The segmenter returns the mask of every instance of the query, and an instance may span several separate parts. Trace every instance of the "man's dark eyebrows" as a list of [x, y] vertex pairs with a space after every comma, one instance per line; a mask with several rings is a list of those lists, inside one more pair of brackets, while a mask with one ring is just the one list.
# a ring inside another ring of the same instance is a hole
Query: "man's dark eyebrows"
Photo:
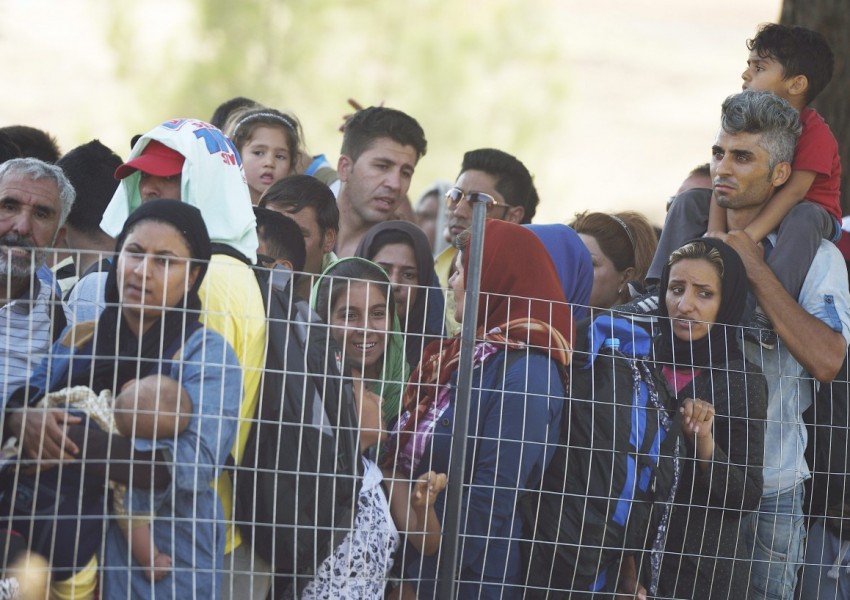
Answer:
[[44, 204], [38, 203], [35, 207], [52, 215], [58, 212], [57, 208], [52, 205], [48, 204]]
[[735, 149], [729, 151], [736, 157], [739, 158], [752, 158], [756, 155], [752, 151], [746, 150], [733, 150]]
[[712, 153], [712, 154], [716, 154], [725, 152], [724, 149], [717, 145], [713, 145], [711, 149]]

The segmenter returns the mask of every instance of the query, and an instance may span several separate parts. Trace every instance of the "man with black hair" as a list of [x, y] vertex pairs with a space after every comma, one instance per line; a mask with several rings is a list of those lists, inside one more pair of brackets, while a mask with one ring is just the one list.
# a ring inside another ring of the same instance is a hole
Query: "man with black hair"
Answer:
[[82, 252], [76, 261], [79, 272], [84, 273], [96, 270], [107, 270], [95, 268], [102, 258], [98, 253], [111, 254], [114, 249], [115, 240], [101, 229], [99, 225], [105, 210], [112, 198], [119, 183], [114, 177], [114, 172], [123, 162], [121, 158], [109, 148], [96, 139], [68, 151], [56, 164], [63, 170], [73, 186], [77, 194], [75, 203], [68, 217], [66, 241], [69, 249]]
[[353, 256], [361, 239], [372, 225], [391, 219], [406, 197], [416, 165], [428, 149], [423, 129], [416, 120], [401, 111], [384, 107], [370, 107], [357, 112], [345, 122], [342, 147], [337, 169], [341, 183], [338, 201], [340, 216], [339, 234], [336, 241], [336, 253], [341, 257]]
[[[76, 191], [76, 200], [66, 222], [66, 245], [73, 252], [77, 273], [81, 278], [67, 296], [69, 313], [75, 322], [95, 319], [103, 308], [101, 296], [94, 291], [102, 289], [115, 243], [114, 239], [99, 227], [104, 212], [120, 183], [114, 177], [114, 172], [123, 162], [119, 156], [96, 139], [70, 150], [56, 163], [65, 173]], [[97, 299], [97, 304], [91, 305], [85, 298]], [[91, 292], [86, 291], [92, 285]]]
[[0, 133], [6, 134], [18, 148], [20, 152], [19, 156], [35, 158], [53, 165], [59, 158], [61, 153], [55, 138], [45, 131], [34, 127], [23, 125], [14, 125], [0, 128]]
[[0, 164], [12, 159], [21, 157], [21, 153], [20, 150], [9, 135], [1, 131], [0, 132]]
[[[521, 224], [531, 223], [539, 203], [539, 197], [531, 174], [522, 162], [515, 157], [498, 149], [485, 148], [469, 151], [464, 154], [461, 170], [453, 187], [449, 189], [446, 198], [448, 209], [448, 222], [445, 232], [446, 241], [452, 244], [457, 236], [472, 225], [472, 205], [468, 202], [470, 194], [477, 193], [492, 197], [493, 201], [487, 205], [487, 217]], [[451, 245], [435, 258], [435, 268], [442, 287], [447, 288], [449, 278], [453, 271], [457, 250]], [[454, 317], [454, 300], [449, 293], [446, 298], [446, 323], [448, 335], [454, 335], [461, 328]]]
[[258, 265], [267, 269], [271, 269], [278, 265], [282, 266], [291, 271], [298, 272], [302, 271], [304, 267], [306, 251], [303, 237], [297, 223], [292, 219], [279, 212], [265, 208], [254, 207], [254, 211], [257, 221], [257, 230], [259, 242], [257, 254]]
[[471, 226], [471, 207], [464, 195], [473, 192], [485, 193], [493, 197], [496, 203], [488, 205], [487, 217], [522, 224], [531, 223], [539, 203], [539, 196], [533, 182], [533, 177], [523, 163], [513, 156], [498, 149], [485, 148], [467, 152], [464, 156], [461, 169], [454, 187], [455, 192], [449, 199], [449, 231], [451, 244], [457, 235]]
[[306, 255], [303, 268], [295, 271], [303, 270], [304, 274], [296, 283], [296, 293], [304, 298], [309, 298], [313, 277], [321, 274], [326, 267], [337, 259], [333, 251], [339, 229], [339, 210], [332, 192], [328, 187], [316, 178], [306, 175], [293, 175], [275, 182], [263, 195], [258, 206], [279, 212], [292, 219], [298, 226], [306, 247]]

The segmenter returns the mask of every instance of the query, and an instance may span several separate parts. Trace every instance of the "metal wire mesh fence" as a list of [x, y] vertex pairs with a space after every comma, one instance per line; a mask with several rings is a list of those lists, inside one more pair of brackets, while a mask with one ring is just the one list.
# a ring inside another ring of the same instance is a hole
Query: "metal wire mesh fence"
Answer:
[[[123, 301], [80, 318], [69, 308], [65, 333], [29, 340], [37, 310], [21, 325], [7, 315], [3, 332], [7, 353], [25, 351], [24, 377], [5, 367], [0, 511], [3, 548], [1, 599], [49, 572], [53, 597], [271, 597], [432, 598], [450, 588], [457, 598], [633, 598], [643, 589], [658, 598], [738, 598], [760, 583], [753, 565], [798, 575], [803, 597], [824, 597], [847, 584], [846, 502], [848, 402], [847, 361], [833, 384], [818, 386], [806, 373], [789, 369], [787, 351], [744, 342], [740, 327], [726, 330], [741, 359], [707, 367], [659, 358], [652, 328], [601, 310], [560, 341], [527, 325], [487, 323], [469, 339], [469, 422], [461, 431], [457, 425], [461, 347], [452, 340], [436, 341], [410, 327], [410, 314], [394, 305], [388, 281], [379, 275], [326, 276], [311, 299], [297, 297], [292, 274], [280, 269], [256, 275], [242, 265], [225, 261], [209, 269], [207, 295], [215, 289], [225, 299], [214, 308], [141, 310], [148, 327], [135, 330], [103, 314], [129, 315], [143, 303]], [[786, 555], [759, 552], [793, 527], [807, 528], [810, 536]], [[528, 298], [481, 295], [482, 312], [501, 301], [534, 312]], [[766, 439], [791, 431], [799, 442], [769, 457]], [[767, 408], [776, 396], [797, 399], [778, 419]], [[448, 512], [456, 510], [457, 535], [445, 531]], [[693, 398], [711, 404], [711, 414], [697, 412]], [[450, 460], [462, 445], [466, 453], [458, 468]], [[459, 510], [447, 500], [451, 488], [459, 492]], [[412, 286], [410, 298], [434, 290]], [[447, 569], [448, 541], [457, 542]], [[410, 347], [422, 359], [409, 361]], [[449, 571], [448, 588], [439, 580]]]

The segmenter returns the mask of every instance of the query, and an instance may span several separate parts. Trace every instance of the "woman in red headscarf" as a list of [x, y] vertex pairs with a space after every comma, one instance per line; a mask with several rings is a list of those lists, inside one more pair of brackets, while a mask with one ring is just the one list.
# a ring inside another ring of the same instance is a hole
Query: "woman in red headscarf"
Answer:
[[[463, 485], [458, 598], [512, 598], [521, 596], [519, 540], [523, 531], [515, 508], [522, 493], [538, 482], [558, 439], [564, 399], [565, 368], [569, 365], [574, 328], [554, 264], [542, 243], [532, 231], [513, 223], [491, 220], [486, 222], [479, 303], [473, 361], [471, 406], [466, 466], [463, 481], [450, 481], [448, 485]], [[400, 420], [388, 454], [400, 477], [412, 480], [430, 469], [448, 473], [454, 421], [461, 339], [455, 338], [427, 346], [403, 397], [406, 412]], [[418, 600], [433, 598], [439, 555], [424, 558], [408, 546], [406, 580], [417, 587]], [[456, 318], [461, 321], [470, 260], [468, 236], [460, 236], [457, 271], [450, 281], [457, 305]], [[444, 511], [444, 495], [436, 500], [435, 509], [442, 520]]]

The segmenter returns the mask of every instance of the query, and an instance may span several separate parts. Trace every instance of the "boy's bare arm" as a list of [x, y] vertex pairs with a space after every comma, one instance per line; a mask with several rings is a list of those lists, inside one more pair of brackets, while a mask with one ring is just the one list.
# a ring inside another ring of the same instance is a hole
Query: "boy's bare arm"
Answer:
[[441, 539], [441, 525], [433, 507], [437, 497], [447, 485], [446, 474], [437, 474], [431, 471], [419, 477], [411, 489], [410, 480], [388, 470], [384, 470], [385, 479], [387, 483], [390, 508], [395, 523], [399, 530], [406, 532], [408, 539], [423, 555], [430, 556], [438, 551]]
[[410, 509], [411, 505], [410, 482], [391, 469], [384, 468], [382, 471], [387, 491], [388, 501], [393, 520], [399, 530], [405, 532], [415, 528], [416, 515]]
[[787, 181], [770, 199], [760, 212], [744, 230], [754, 242], [759, 243], [769, 233], [777, 228], [789, 211], [806, 197], [816, 176], [816, 172], [803, 170], [794, 170]]
[[713, 191], [709, 207], [709, 213], [706, 233], [727, 232], [728, 228], [726, 213], [726, 209], [717, 204], [714, 193]]
[[438, 495], [445, 489], [447, 482], [446, 474], [440, 474], [430, 471], [421, 476], [414, 485], [414, 489], [411, 498], [411, 507], [416, 515], [417, 531], [422, 535], [411, 535], [410, 540], [424, 556], [434, 555], [439, 549], [441, 540], [442, 528], [434, 508], [434, 504]]

